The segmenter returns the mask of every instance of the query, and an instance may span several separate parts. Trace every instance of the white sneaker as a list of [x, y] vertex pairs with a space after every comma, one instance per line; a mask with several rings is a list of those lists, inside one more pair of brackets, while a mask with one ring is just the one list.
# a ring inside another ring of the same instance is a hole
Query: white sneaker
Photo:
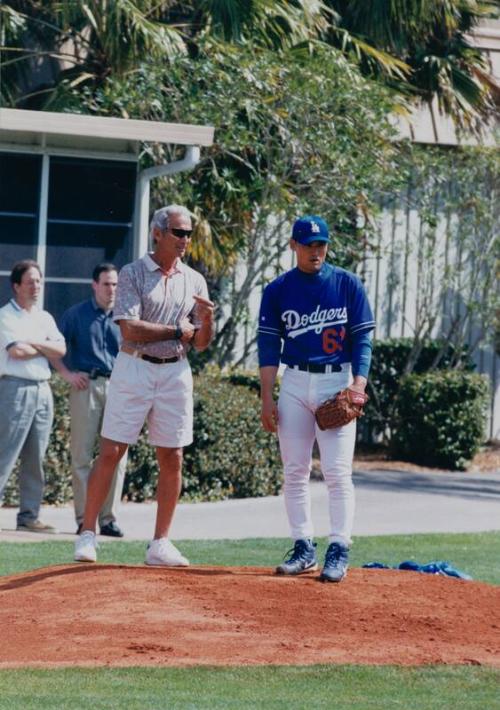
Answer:
[[171, 567], [176, 566], [184, 567], [189, 566], [189, 562], [167, 538], [160, 538], [152, 541], [148, 546], [145, 563], [148, 565], [165, 566]]
[[96, 550], [97, 546], [96, 535], [91, 531], [85, 529], [78, 537], [75, 544], [74, 560], [84, 562], [96, 562], [97, 557]]

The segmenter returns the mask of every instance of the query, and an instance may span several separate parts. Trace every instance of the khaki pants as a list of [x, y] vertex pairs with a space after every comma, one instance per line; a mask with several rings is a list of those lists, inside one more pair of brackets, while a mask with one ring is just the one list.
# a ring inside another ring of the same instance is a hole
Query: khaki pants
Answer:
[[[109, 383], [109, 379], [99, 377], [94, 380], [89, 380], [89, 387], [85, 390], [71, 389], [70, 400], [71, 426], [72, 481], [76, 522], [79, 526], [83, 519], [85, 507], [88, 482], [96, 449], [96, 440], [101, 428]], [[99, 523], [100, 527], [116, 520], [117, 509], [121, 501], [127, 458], [126, 452], [115, 471], [111, 487], [99, 514]]]

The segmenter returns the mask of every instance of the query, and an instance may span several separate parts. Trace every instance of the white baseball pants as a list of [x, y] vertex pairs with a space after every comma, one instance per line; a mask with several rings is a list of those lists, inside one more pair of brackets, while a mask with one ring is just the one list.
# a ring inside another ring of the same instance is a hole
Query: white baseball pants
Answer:
[[314, 533], [312, 520], [309, 483], [314, 439], [318, 442], [322, 470], [328, 490], [330, 526], [329, 541], [350, 545], [354, 514], [354, 489], [352, 481], [352, 465], [356, 433], [356, 422], [354, 421], [343, 427], [322, 431], [316, 425], [314, 413], [319, 404], [352, 383], [351, 367], [345, 367], [341, 373], [317, 374], [286, 368], [282, 380], [278, 405], [279, 418], [278, 433], [284, 470], [284, 496], [292, 540], [312, 538]]

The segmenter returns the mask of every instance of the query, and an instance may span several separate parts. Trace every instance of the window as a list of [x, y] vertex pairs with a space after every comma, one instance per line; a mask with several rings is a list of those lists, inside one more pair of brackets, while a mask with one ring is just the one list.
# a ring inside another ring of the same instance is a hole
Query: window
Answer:
[[70, 277], [90, 278], [96, 264], [102, 261], [109, 261], [115, 264], [119, 268], [130, 260], [131, 248], [131, 225], [116, 226], [112, 225], [72, 223], [67, 222], [54, 224], [49, 222], [47, 238], [46, 276], [52, 278]]
[[0, 307], [6, 304], [13, 296], [13, 292], [11, 286], [9, 277], [6, 275], [2, 275], [0, 278]]
[[52, 314], [58, 320], [63, 312], [73, 305], [90, 298], [92, 293], [90, 284], [80, 283], [61, 283], [47, 282], [45, 285], [45, 299], [44, 308]]
[[[90, 278], [95, 265], [102, 261], [111, 261], [119, 268], [132, 259], [132, 223], [134, 203], [136, 171], [136, 163], [52, 157], [50, 167], [46, 262], [46, 279], [50, 281], [59, 279]], [[57, 300], [55, 304], [59, 311]]]
[[[119, 269], [132, 258], [132, 230], [137, 164], [133, 161], [120, 161], [49, 156], [48, 190], [42, 191], [42, 155], [0, 152], [0, 306], [11, 297], [9, 277], [14, 262], [27, 258], [38, 259], [45, 279], [45, 308], [57, 318], [71, 305], [90, 296], [90, 280], [95, 265], [102, 261], [113, 262]], [[47, 209], [47, 228], [39, 230], [39, 215]], [[39, 232], [45, 236], [45, 243], [38, 244]], [[47, 196], [48, 204], [41, 205], [42, 193]]]
[[48, 215], [49, 223], [54, 220], [111, 222], [129, 224], [133, 213], [136, 170], [136, 163], [56, 157], [52, 157], [50, 165], [50, 185]]
[[35, 259], [37, 250], [38, 223], [41, 168], [41, 157], [37, 156], [8, 153], [0, 153], [0, 274], [10, 273], [13, 264], [17, 261], [24, 259]]

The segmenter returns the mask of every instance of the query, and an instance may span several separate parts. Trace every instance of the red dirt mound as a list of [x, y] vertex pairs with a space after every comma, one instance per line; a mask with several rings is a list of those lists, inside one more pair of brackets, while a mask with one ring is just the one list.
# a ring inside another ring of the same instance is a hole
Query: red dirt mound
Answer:
[[340, 585], [319, 583], [317, 574], [291, 578], [274, 576], [270, 569], [198, 567], [173, 569], [84, 564], [46, 568], [0, 579], [0, 667], [33, 666], [47, 667], [68, 665], [97, 666], [161, 665], [165, 666], [342, 663], [371, 664], [473, 664], [500, 667], [500, 587], [405, 571], [352, 569]]

